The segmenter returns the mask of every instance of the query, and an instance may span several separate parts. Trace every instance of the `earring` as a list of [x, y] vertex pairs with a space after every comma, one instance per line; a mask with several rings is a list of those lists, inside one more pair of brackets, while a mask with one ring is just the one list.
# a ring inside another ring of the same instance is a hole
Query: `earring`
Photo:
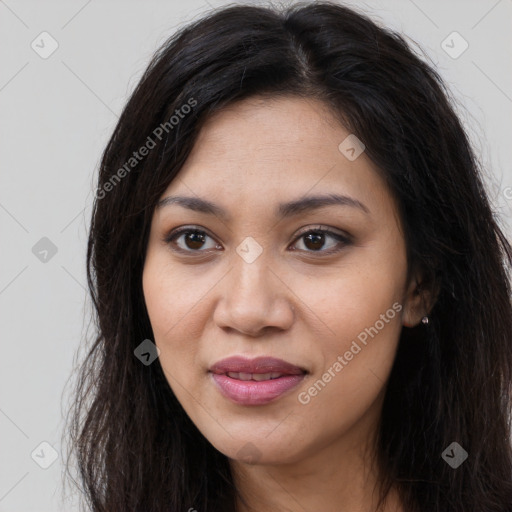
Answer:
[[423, 317], [421, 321], [424, 325], [428, 325], [429, 321], [429, 317], [427, 315]]

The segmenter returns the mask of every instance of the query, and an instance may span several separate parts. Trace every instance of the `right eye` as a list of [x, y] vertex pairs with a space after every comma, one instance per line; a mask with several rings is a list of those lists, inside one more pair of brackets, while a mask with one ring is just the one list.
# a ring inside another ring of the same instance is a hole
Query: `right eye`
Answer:
[[[165, 242], [170, 245], [172, 250], [177, 250], [181, 252], [198, 253], [213, 249], [222, 249], [222, 247], [211, 237], [204, 231], [196, 228], [184, 227], [173, 231], [164, 238]], [[210, 239], [211, 241], [208, 246], [207, 240]]]

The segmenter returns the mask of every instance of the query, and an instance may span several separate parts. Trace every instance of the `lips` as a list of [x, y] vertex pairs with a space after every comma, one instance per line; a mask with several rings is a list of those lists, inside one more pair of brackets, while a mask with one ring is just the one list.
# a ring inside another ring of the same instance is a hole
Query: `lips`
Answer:
[[259, 373], [227, 372], [226, 375], [233, 379], [247, 381], [251, 380], [258, 381], [269, 380], [278, 378], [286, 374], [279, 372]]
[[261, 405], [274, 400], [300, 383], [306, 374], [306, 370], [280, 359], [269, 357], [261, 357], [254, 359], [248, 359], [237, 356], [221, 360], [214, 364], [209, 370], [216, 385], [223, 396], [240, 405]]
[[273, 378], [283, 375], [299, 375], [307, 372], [297, 366], [280, 359], [269, 357], [260, 357], [253, 359], [248, 359], [236, 356], [221, 360], [214, 364], [210, 369], [211, 372], [217, 374], [227, 374], [232, 373], [241, 375], [240, 380], [249, 380], [246, 375], [263, 375], [270, 374], [267, 380]]

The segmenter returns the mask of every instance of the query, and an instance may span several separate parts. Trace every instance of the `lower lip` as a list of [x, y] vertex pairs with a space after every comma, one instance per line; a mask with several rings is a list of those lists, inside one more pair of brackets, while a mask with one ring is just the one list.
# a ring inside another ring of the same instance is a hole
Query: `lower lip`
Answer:
[[296, 375], [287, 375], [274, 379], [262, 381], [244, 381], [231, 378], [226, 375], [212, 374], [213, 378], [223, 396], [240, 405], [260, 405], [265, 404], [279, 397], [291, 389], [297, 386], [304, 378], [304, 374]]

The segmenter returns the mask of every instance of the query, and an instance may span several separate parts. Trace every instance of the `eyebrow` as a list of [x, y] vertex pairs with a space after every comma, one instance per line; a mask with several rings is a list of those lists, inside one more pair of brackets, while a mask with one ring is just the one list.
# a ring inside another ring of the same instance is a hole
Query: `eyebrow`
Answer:
[[[279, 204], [276, 213], [276, 217], [282, 219], [296, 215], [300, 213], [309, 212], [329, 206], [347, 206], [358, 209], [369, 215], [371, 211], [363, 203], [356, 199], [349, 196], [336, 194], [327, 194], [323, 195], [309, 196]], [[158, 202], [157, 208], [161, 208], [173, 204], [177, 204], [185, 208], [198, 212], [214, 215], [225, 220], [229, 220], [230, 216], [226, 210], [212, 202], [198, 197], [178, 196], [168, 196]]]

